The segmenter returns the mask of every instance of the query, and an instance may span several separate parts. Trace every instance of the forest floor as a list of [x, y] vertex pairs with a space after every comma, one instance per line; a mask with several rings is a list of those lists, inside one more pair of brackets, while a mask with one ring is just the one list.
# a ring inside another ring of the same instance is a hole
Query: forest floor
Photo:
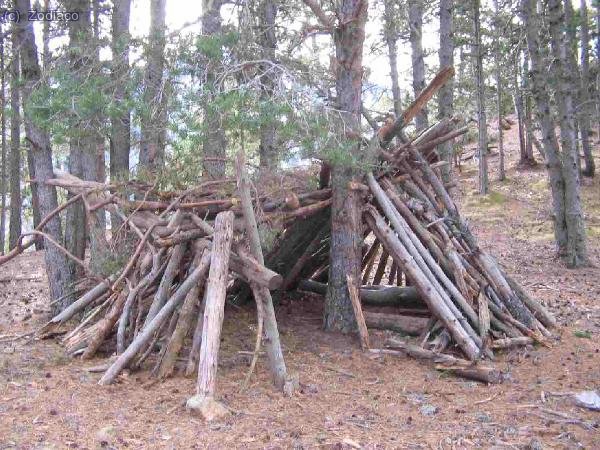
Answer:
[[[66, 357], [60, 345], [53, 340], [0, 342], [0, 449], [189, 448], [310, 448], [491, 449], [600, 448], [600, 415], [575, 406], [568, 393], [600, 388], [600, 268], [570, 270], [555, 259], [549, 194], [543, 165], [533, 169], [517, 169], [516, 126], [507, 133], [507, 181], [497, 182], [497, 157], [490, 158], [492, 194], [482, 198], [475, 194], [476, 168], [474, 160], [462, 166], [459, 191], [461, 209], [481, 242], [535, 297], [542, 300], [557, 316], [562, 326], [552, 347], [518, 349], [499, 355], [497, 363], [506, 373], [504, 384], [488, 386], [449, 376], [411, 358], [377, 357], [360, 352], [356, 337], [324, 333], [321, 329], [322, 300], [315, 296], [300, 296], [282, 301], [277, 310], [288, 369], [300, 376], [301, 390], [292, 397], [283, 397], [272, 388], [263, 355], [247, 392], [239, 392], [254, 341], [255, 313], [252, 307], [227, 308], [220, 357], [218, 388], [220, 398], [233, 412], [221, 422], [205, 424], [185, 411], [181, 404], [194, 393], [195, 380], [178, 377], [154, 384], [145, 372], [123, 375], [114, 386], [98, 387], [99, 374], [85, 370], [105, 360], [83, 361]], [[34, 330], [49, 318], [42, 253], [26, 253], [0, 269], [0, 337]], [[600, 263], [600, 175], [593, 180], [582, 180], [591, 259], [597, 267]], [[375, 345], [381, 345], [385, 333], [373, 332]]]

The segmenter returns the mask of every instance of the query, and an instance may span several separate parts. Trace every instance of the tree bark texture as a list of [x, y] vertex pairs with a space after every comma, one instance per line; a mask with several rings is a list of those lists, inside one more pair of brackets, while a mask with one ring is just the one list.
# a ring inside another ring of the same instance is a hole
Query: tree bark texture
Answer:
[[580, 14], [581, 26], [580, 30], [581, 60], [581, 101], [579, 108], [581, 112], [580, 117], [580, 128], [585, 165], [582, 174], [592, 178], [595, 174], [595, 163], [591, 146], [591, 120], [593, 107], [591, 108], [589, 102], [592, 97], [592, 92], [590, 88], [589, 47], [589, 36], [588, 13], [587, 4], [585, 0], [581, 0], [580, 7]]
[[[206, 158], [203, 163], [203, 179], [208, 180], [213, 180], [220, 179], [225, 177], [225, 163], [223, 159], [226, 155], [226, 138], [222, 124], [221, 111], [214, 107], [212, 99], [219, 95], [214, 84], [216, 74], [215, 71], [221, 62], [205, 57], [207, 66], [206, 74], [206, 94], [204, 110], [205, 132], [203, 148], [203, 155]], [[221, 33], [222, 25], [220, 11], [224, 0], [202, 0], [203, 13], [202, 22], [202, 36], [212, 36]]]
[[10, 152], [9, 163], [10, 177], [9, 181], [10, 189], [10, 199], [9, 250], [15, 247], [22, 230], [21, 216], [22, 212], [21, 179], [21, 158], [20, 133], [21, 119], [19, 76], [20, 65], [19, 58], [19, 50], [18, 33], [14, 25], [11, 33], [12, 51], [12, 60], [9, 68], [10, 76], [10, 106], [11, 110], [10, 123]]
[[483, 69], [483, 56], [481, 39], [480, 20], [480, 0], [472, 0], [473, 10], [474, 36], [474, 43], [473, 47], [475, 55], [475, 67], [477, 91], [478, 129], [479, 180], [478, 185], [480, 195], [487, 195], [489, 187], [487, 160], [487, 146], [488, 142], [487, 133], [487, 125], [485, 107], [485, 89]]
[[[31, 144], [32, 159], [38, 191], [40, 216], [46, 216], [57, 207], [57, 198], [55, 188], [43, 182], [54, 177], [52, 159], [52, 151], [49, 138], [46, 132], [39, 128], [26, 113], [25, 118], [26, 134]], [[40, 82], [40, 69], [37, 54], [32, 22], [22, 21], [18, 27], [19, 42], [21, 43], [21, 70], [23, 82], [22, 94], [24, 105], [28, 102], [35, 85]], [[63, 299], [53, 308], [58, 311], [70, 303], [70, 296], [66, 295], [72, 281], [68, 268], [67, 257], [51, 244], [47, 244], [45, 255], [46, 269], [48, 276], [50, 295], [51, 300]], [[45, 229], [49, 236], [60, 243], [62, 237], [62, 232], [59, 217], [55, 217], [48, 222]], [[20, 11], [29, 11], [31, 6], [29, 0], [17, 0], [16, 5]]]
[[165, 14], [166, 0], [150, 0], [150, 16], [149, 45], [146, 68], [144, 76], [144, 91], [143, 98], [145, 111], [142, 116], [139, 160], [141, 168], [150, 172], [156, 172], [162, 168], [164, 161], [165, 116], [166, 112], [165, 95], [165, 83], [163, 74], [165, 62], [164, 52], [165, 48]]
[[[439, 43], [439, 58], [440, 68], [454, 66], [454, 27], [453, 20], [454, 0], [440, 0], [439, 11], [440, 30]], [[449, 79], [440, 89], [438, 95], [438, 115], [439, 119], [451, 118], [454, 113], [453, 101], [454, 97], [454, 84], [453, 79]], [[438, 153], [442, 159], [448, 162], [448, 165], [442, 167], [441, 172], [443, 182], [447, 183], [451, 181], [451, 168], [453, 149], [452, 141], [451, 140], [438, 146]]]
[[397, 23], [399, 19], [396, 7], [398, 3], [393, 0], [384, 0], [384, 38], [386, 42], [389, 62], [393, 104], [395, 116], [399, 117], [402, 111], [401, 91], [399, 85], [399, 79], [397, 59], [398, 47], [397, 49], [398, 37], [398, 27]]
[[[412, 62], [412, 82], [415, 99], [422, 92], [425, 87], [425, 71], [424, 56], [422, 38], [423, 12], [423, 0], [408, 0], [408, 14], [410, 33], [411, 54]], [[426, 108], [422, 108], [420, 112], [416, 115], [415, 121], [417, 132], [424, 130], [428, 125], [428, 114]]]
[[[332, 188], [330, 260], [328, 292], [325, 299], [324, 318], [324, 329], [329, 330], [336, 330], [344, 332], [354, 331], [356, 324], [347, 286], [346, 275], [351, 275], [354, 280], [360, 279], [361, 249], [363, 238], [361, 219], [361, 197], [358, 191], [348, 189], [348, 182], [357, 181], [359, 171], [349, 165], [335, 165], [332, 170]], [[334, 30], [334, 40], [337, 64], [336, 85], [338, 108], [343, 111], [342, 116], [346, 127], [358, 134], [361, 109], [362, 78], [363, 74], [362, 57], [368, 4], [367, 0], [342, 0], [339, 5], [337, 12], [339, 22]], [[347, 156], [360, 160], [360, 146], [358, 142], [352, 145], [352, 154]]]

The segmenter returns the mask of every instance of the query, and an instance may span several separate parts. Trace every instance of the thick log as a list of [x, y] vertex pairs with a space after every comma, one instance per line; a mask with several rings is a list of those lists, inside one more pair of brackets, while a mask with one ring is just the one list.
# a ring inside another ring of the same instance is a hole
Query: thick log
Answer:
[[229, 263], [231, 270], [232, 270], [240, 275], [247, 281], [251, 281], [270, 290], [279, 289], [283, 282], [283, 277], [279, 274], [269, 269], [260, 263], [244, 249], [239, 246], [235, 249], [237, 254], [233, 253], [231, 256]]
[[365, 216], [368, 224], [379, 239], [415, 285], [417, 290], [432, 312], [441, 320], [452, 335], [455, 341], [465, 353], [469, 359], [475, 360], [480, 357], [480, 350], [472, 338], [466, 331], [446, 303], [432, 286], [430, 281], [423, 273], [412, 257], [380, 215], [373, 207], [368, 207]]
[[233, 234], [233, 224], [234, 214], [230, 212], [224, 212], [217, 215], [210, 263], [210, 268], [206, 288], [205, 300], [206, 300], [203, 317], [203, 325], [197, 385], [197, 396], [200, 401], [214, 397], [216, 386], [217, 362], [224, 311], [230, 254]]
[[362, 350], [366, 350], [370, 348], [369, 335], [366, 322], [365, 321], [365, 317], [363, 313], [359, 297], [359, 290], [356, 285], [355, 282], [349, 273], [347, 276], [347, 284], [351, 301], [355, 316]]
[[[423, 302], [414, 286], [409, 287], [387, 286], [363, 286], [360, 290], [360, 299], [365, 304], [375, 306], [422, 306]], [[298, 284], [298, 289], [323, 295], [326, 295], [327, 285], [324, 283], [320, 283], [313, 280], [303, 280]]]
[[367, 327], [371, 328], [391, 330], [403, 334], [413, 336], [419, 336], [427, 326], [428, 320], [427, 318], [393, 314], [388, 314], [365, 311], [364, 316], [366, 321]]
[[388, 339], [386, 342], [386, 347], [401, 351], [415, 358], [430, 360], [437, 364], [436, 367], [439, 370], [448, 370], [459, 376], [490, 384], [497, 384], [502, 383], [503, 379], [502, 372], [495, 368], [472, 363], [472, 362], [445, 354], [438, 353], [395, 339]]

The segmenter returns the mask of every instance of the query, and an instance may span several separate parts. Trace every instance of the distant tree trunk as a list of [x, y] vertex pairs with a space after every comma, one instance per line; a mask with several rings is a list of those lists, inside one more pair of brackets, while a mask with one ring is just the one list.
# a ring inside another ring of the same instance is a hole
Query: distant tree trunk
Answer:
[[[408, 0], [408, 12], [410, 32], [410, 39], [411, 47], [413, 87], [414, 95], [416, 98], [425, 87], [425, 73], [424, 56], [422, 42], [423, 6], [423, 0]], [[428, 125], [428, 113], [426, 108], [423, 108], [419, 114], [415, 117], [416, 128], [418, 132], [424, 130]]]
[[1, 143], [1, 159], [0, 182], [0, 191], [1, 195], [0, 206], [0, 254], [4, 254], [5, 250], [6, 224], [6, 194], [7, 196], [6, 175], [7, 152], [6, 143], [6, 100], [5, 89], [6, 85], [5, 74], [5, 38], [4, 27], [0, 27], [0, 107], [1, 117], [0, 121]]
[[572, 96], [573, 82], [567, 69], [568, 59], [563, 31], [564, 15], [560, 0], [548, 0], [549, 25], [552, 51], [554, 58], [554, 69], [557, 79], [556, 103], [558, 107], [561, 145], [563, 158], [562, 170], [565, 187], [566, 220], [567, 234], [567, 265], [576, 267], [588, 264], [587, 246], [582, 206], [580, 196], [579, 175], [576, 162], [577, 158], [573, 100]]
[[164, 71], [165, 29], [166, 0], [150, 0], [150, 14], [149, 47], [144, 78], [144, 91], [143, 98], [145, 111], [142, 116], [139, 161], [141, 169], [154, 173], [162, 168], [164, 160], [164, 133], [162, 121], [165, 95], [163, 71]]
[[[278, 6], [276, 1], [272, 0], [262, 0], [259, 5], [259, 18], [260, 28], [259, 41], [262, 47], [264, 58], [270, 61], [275, 61], [275, 52], [277, 45], [275, 23]], [[260, 166], [266, 168], [277, 168], [279, 163], [279, 153], [277, 148], [276, 136], [277, 138], [275, 120], [270, 119], [268, 123], [261, 124], [259, 150]], [[275, 85], [275, 74], [270, 64], [263, 64], [261, 67], [262, 76], [261, 91], [261, 97], [267, 104], [272, 101]]]
[[[39, 205], [41, 215], [46, 216], [57, 207], [57, 197], [55, 188], [44, 183], [53, 176], [52, 153], [49, 137], [46, 132], [37, 126], [27, 114], [24, 115], [26, 134], [31, 144], [31, 151], [36, 180], [38, 185]], [[23, 20], [18, 24], [21, 60], [21, 70], [23, 83], [22, 90], [23, 103], [26, 105], [36, 84], [40, 82], [40, 68], [37, 53], [32, 22]], [[70, 303], [71, 299], [67, 293], [73, 280], [68, 269], [67, 259], [64, 254], [51, 244], [46, 242], [45, 260], [50, 292], [50, 300], [63, 299], [53, 306], [57, 312]], [[45, 232], [57, 242], [61, 242], [62, 236], [60, 219], [56, 215], [45, 227]], [[16, 0], [16, 7], [21, 11], [29, 11], [31, 5], [29, 0]]]
[[[527, 164], [524, 119], [524, 102], [523, 100], [524, 96], [523, 89], [524, 91], [523, 83], [519, 83], [519, 75], [521, 71], [520, 62], [520, 50], [518, 50], [515, 55], [513, 75], [512, 79], [513, 83], [513, 101], [515, 110], [517, 117], [519, 148], [520, 156], [519, 165], [523, 165]], [[522, 82], [525, 78], [524, 74], [521, 77]]]
[[[354, 280], [360, 279], [361, 247], [362, 240], [361, 197], [356, 191], [348, 189], [348, 182], [358, 179], [359, 174], [357, 170], [349, 165], [335, 165], [332, 170], [332, 178], [333, 198], [331, 210], [331, 231], [329, 279], [324, 310], [324, 326], [325, 330], [351, 331], [357, 327], [347, 285], [347, 275], [351, 275]], [[338, 23], [333, 34], [338, 66], [336, 77], [337, 106], [343, 112], [343, 118], [346, 127], [352, 130], [360, 130], [361, 99], [363, 70], [362, 63], [362, 56], [368, 7], [368, 0], [341, 0], [337, 9]], [[354, 154], [349, 156], [360, 159], [360, 143], [356, 142], [351, 150]]]
[[529, 55], [525, 52], [523, 65], [522, 86], [523, 109], [524, 139], [524, 153], [521, 155], [522, 159], [521, 163], [529, 166], [535, 166], [537, 163], [533, 155], [533, 126], [531, 101], [529, 93], [530, 92], [529, 81], [527, 75], [529, 72]]
[[[595, 43], [596, 49], [596, 57], [597, 61], [600, 61], [600, 1], [595, 2], [596, 8], [596, 38]], [[600, 70], [597, 70], [596, 79], [597, 110], [597, 116], [598, 142], [600, 142]]]
[[10, 66], [10, 88], [11, 92], [10, 101], [11, 111], [10, 138], [11, 142], [10, 149], [10, 162], [9, 166], [10, 174], [10, 196], [11, 200], [10, 207], [9, 242], [9, 249], [14, 248], [22, 231], [21, 214], [22, 214], [21, 181], [21, 158], [20, 135], [20, 115], [19, 72], [20, 68], [19, 61], [19, 43], [17, 39], [17, 31], [14, 26], [11, 34], [12, 40], [12, 60]]
[[585, 162], [585, 167], [582, 173], [584, 176], [593, 177], [595, 174], [595, 164], [591, 146], [591, 125], [592, 109], [589, 102], [592, 97], [590, 86], [589, 55], [589, 40], [588, 17], [587, 4], [586, 0], [581, 0], [580, 6], [581, 26], [581, 101], [579, 108], [581, 112], [580, 117], [582, 146]]
[[[114, 99], [119, 112], [111, 118], [110, 173], [111, 182], [129, 179], [130, 149], [130, 110], [124, 103], [128, 95], [126, 90], [128, 83], [130, 34], [129, 29], [131, 0], [115, 0], [113, 5], [112, 20], [112, 50], [113, 54], [112, 71], [112, 78], [114, 85]], [[111, 225], [114, 233], [121, 224], [121, 219], [115, 215], [111, 215]]]
[[[42, 66], [45, 71], [50, 67], [50, 63], [51, 55], [49, 46], [50, 38], [50, 27], [51, 21], [43, 20], [42, 31], [43, 50], [42, 55]], [[43, 3], [44, 11], [50, 11], [50, 0], [44, 0]]]
[[[203, 156], [206, 158], [203, 164], [203, 178], [209, 180], [220, 179], [225, 177], [225, 163], [223, 159], [226, 155], [226, 139], [221, 118], [221, 112], [216, 109], [211, 103], [212, 98], [218, 94], [214, 85], [215, 75], [215, 65], [219, 65], [220, 61], [211, 61], [208, 57], [206, 62], [207, 66], [206, 91], [208, 94], [205, 100], [204, 115], [206, 133], [203, 148]], [[202, 22], [202, 32], [203, 36], [210, 36], [220, 34], [222, 26], [220, 12], [223, 0], [202, 0], [203, 13]]]
[[565, 40], [564, 44], [566, 56], [565, 64], [567, 64], [569, 77], [572, 83], [571, 88], [571, 93], [573, 105], [573, 122], [575, 141], [575, 149], [577, 156], [576, 161], [578, 173], [581, 173], [581, 154], [580, 143], [578, 136], [584, 133], [582, 121], [581, 109], [577, 109], [575, 105], [580, 105], [584, 100], [581, 95], [581, 75], [577, 60], [577, 50], [578, 46], [577, 31], [577, 21], [571, 0], [563, 0], [564, 10], [564, 36]]
[[[442, 68], [454, 65], [454, 47], [453, 16], [454, 0], [440, 0], [439, 10], [440, 20], [440, 27], [439, 58], [440, 68]], [[451, 78], [439, 91], [438, 98], [438, 115], [439, 119], [448, 118], [452, 117], [454, 113], [453, 102], [453, 96], [454, 84]], [[444, 183], [449, 183], [451, 180], [451, 173], [450, 164], [452, 163], [453, 145], [451, 140], [437, 147], [440, 157], [447, 161], [448, 165], [442, 166], [441, 172]]]
[[494, 16], [494, 25], [496, 37], [494, 44], [495, 73], [496, 81], [496, 88], [497, 92], [496, 99], [497, 109], [498, 131], [499, 168], [499, 173], [498, 178], [500, 182], [506, 179], [505, 167], [505, 160], [503, 134], [502, 121], [503, 116], [502, 107], [502, 94], [503, 90], [501, 68], [501, 60], [500, 39], [501, 35], [500, 24], [500, 13], [498, 0], [493, 0], [495, 17]]
[[393, 104], [394, 108], [394, 114], [398, 117], [402, 111], [402, 106], [401, 93], [399, 85], [399, 77], [397, 63], [397, 55], [398, 29], [397, 22], [398, 18], [394, 6], [396, 2], [392, 0], [384, 0], [384, 36], [387, 47], [390, 70], [391, 83]]
[[568, 241], [566, 219], [565, 186], [562, 171], [562, 162], [552, 114], [550, 97], [547, 85], [547, 59], [542, 52], [544, 48], [541, 42], [541, 30], [540, 19], [536, 10], [536, 0], [521, 0], [521, 7], [528, 48], [531, 60], [531, 70], [530, 77], [532, 81], [532, 93], [536, 102], [538, 119], [542, 132], [542, 140], [552, 199], [554, 218], [554, 232], [558, 253], [562, 257], [566, 256]]
[[473, 0], [473, 8], [474, 36], [475, 66], [477, 89], [478, 128], [478, 143], [479, 165], [479, 181], [478, 186], [480, 195], [486, 195], [489, 189], [487, 159], [487, 127], [485, 107], [485, 93], [483, 69], [483, 58], [481, 41], [480, 22], [480, 4], [479, 0]]
[[[69, 32], [69, 53], [71, 64], [72, 76], [83, 83], [89, 77], [98, 76], [97, 69], [99, 62], [96, 58], [97, 53], [90, 14], [89, 0], [71, 0], [68, 4], [70, 11], [79, 11], [79, 20], [68, 22]], [[70, 145], [73, 169], [80, 172], [81, 178], [88, 181], [102, 181], [99, 164], [99, 153], [103, 153], [101, 137], [98, 131], [101, 121], [100, 117], [95, 115], [90, 117], [83, 117], [77, 126], [78, 130], [76, 136], [71, 137]], [[106, 249], [104, 212], [100, 210], [87, 218], [87, 222], [90, 239], [90, 263], [93, 271], [99, 272], [100, 256], [102, 249]], [[86, 217], [82, 202], [77, 202], [81, 204], [75, 210], [73, 222], [66, 222], [67, 247], [71, 247], [73, 253], [81, 259], [85, 256], [86, 239]], [[81, 268], [71, 261], [71, 270], [78, 276], [81, 272]]]

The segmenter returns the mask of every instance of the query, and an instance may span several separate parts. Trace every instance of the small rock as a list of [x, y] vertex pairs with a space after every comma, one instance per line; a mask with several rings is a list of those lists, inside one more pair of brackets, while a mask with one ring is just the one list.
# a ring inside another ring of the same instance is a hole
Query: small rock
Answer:
[[588, 409], [596, 411], [600, 411], [600, 395], [595, 391], [582, 391], [574, 394], [575, 403], [579, 406]]
[[438, 413], [439, 412], [439, 408], [433, 405], [429, 404], [423, 404], [420, 408], [420, 413], [425, 416], [432, 416]]
[[104, 427], [97, 431], [96, 436], [96, 440], [100, 446], [105, 447], [113, 444], [116, 440], [116, 429], [113, 425], [109, 425]]
[[479, 412], [475, 414], [475, 417], [477, 421], [483, 423], [488, 423], [492, 421], [491, 417], [488, 413], [484, 412]]
[[308, 384], [302, 385], [301, 393], [304, 393], [315, 394], [319, 392], [318, 386], [315, 384], [310, 383]]
[[299, 388], [299, 376], [298, 374], [294, 374], [292, 375], [288, 375], [287, 379], [284, 382], [283, 388], [283, 392], [284, 396], [289, 397], [293, 396], [294, 392], [296, 392]]
[[543, 444], [538, 438], [534, 437], [535, 438], [532, 438], [528, 445], [526, 447], [527, 450], [544, 450], [544, 446]]
[[220, 419], [229, 414], [229, 410], [222, 404], [211, 397], [204, 397], [199, 395], [195, 395], [186, 401], [186, 408], [193, 413], [200, 415], [205, 421], [209, 422]]

